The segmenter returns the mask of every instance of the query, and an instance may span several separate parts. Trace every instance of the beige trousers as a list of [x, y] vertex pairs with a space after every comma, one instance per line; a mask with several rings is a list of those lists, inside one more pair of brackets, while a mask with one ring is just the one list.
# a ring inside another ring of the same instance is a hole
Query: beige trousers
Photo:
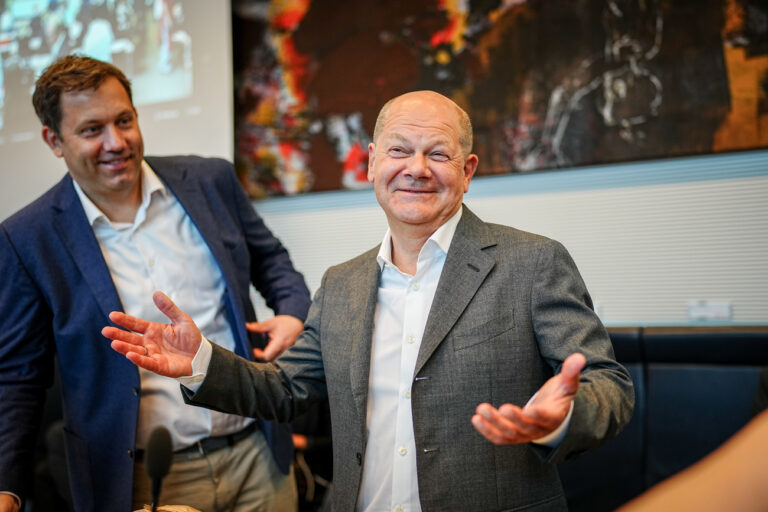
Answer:
[[[174, 455], [169, 474], [163, 479], [158, 505], [186, 505], [204, 512], [249, 512], [253, 511], [274, 512], [295, 512], [298, 507], [297, 492], [293, 472], [286, 476], [279, 470], [261, 431], [257, 430], [250, 436], [234, 445], [204, 455], [197, 452]], [[151, 484], [143, 462], [137, 462], [134, 467], [133, 510], [140, 510], [144, 504], [151, 504]]]

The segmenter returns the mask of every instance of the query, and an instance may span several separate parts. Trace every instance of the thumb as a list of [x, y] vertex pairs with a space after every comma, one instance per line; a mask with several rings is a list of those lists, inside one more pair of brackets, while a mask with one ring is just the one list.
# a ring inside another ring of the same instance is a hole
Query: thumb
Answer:
[[266, 322], [247, 322], [246, 327], [248, 331], [256, 333], [264, 333], [269, 331], [269, 327]]
[[175, 305], [175, 304], [167, 295], [160, 291], [156, 291], [153, 295], [153, 300], [157, 308], [166, 316], [170, 319], [173, 324], [177, 324], [186, 321], [189, 317]]
[[562, 381], [561, 386], [569, 394], [575, 393], [578, 388], [580, 374], [586, 363], [586, 359], [584, 355], [579, 353], [573, 353], [563, 363], [561, 370], [561, 375]]

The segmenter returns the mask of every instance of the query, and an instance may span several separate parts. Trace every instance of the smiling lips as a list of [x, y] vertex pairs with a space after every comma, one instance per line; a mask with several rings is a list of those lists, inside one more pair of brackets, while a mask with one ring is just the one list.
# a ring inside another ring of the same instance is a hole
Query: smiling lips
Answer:
[[409, 188], [399, 187], [394, 190], [397, 192], [401, 192], [417, 194], [434, 193], [438, 192], [435, 190], [427, 189], [413, 188]]
[[100, 165], [104, 165], [110, 167], [117, 167], [129, 161], [131, 157], [131, 154], [125, 157], [106, 160], [99, 160]]

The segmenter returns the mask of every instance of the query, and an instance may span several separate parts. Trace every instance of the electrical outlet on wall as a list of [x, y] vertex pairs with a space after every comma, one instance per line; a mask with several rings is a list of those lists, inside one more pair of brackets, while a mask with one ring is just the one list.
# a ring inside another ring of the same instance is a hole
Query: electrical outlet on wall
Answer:
[[730, 301], [722, 300], [689, 300], [687, 307], [689, 320], [694, 321], [710, 321], [714, 320], [719, 321], [732, 319], [732, 305]]

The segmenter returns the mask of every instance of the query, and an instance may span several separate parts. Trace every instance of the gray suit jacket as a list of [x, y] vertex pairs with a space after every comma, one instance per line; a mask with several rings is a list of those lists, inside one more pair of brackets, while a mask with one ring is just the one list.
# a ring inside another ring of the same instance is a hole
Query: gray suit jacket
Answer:
[[[562, 245], [544, 237], [481, 221], [465, 207], [449, 250], [423, 336], [412, 385], [412, 408], [416, 442], [419, 495], [423, 511], [562, 510], [566, 508], [555, 462], [591, 448], [616, 435], [631, 418], [634, 398], [631, 380], [626, 370], [615, 361], [608, 335], [592, 309], [590, 297], [572, 259]], [[215, 349], [205, 381], [196, 394], [187, 393], [191, 403], [240, 414], [287, 422], [311, 403], [328, 395], [332, 417], [334, 464], [333, 507], [339, 511], [353, 510], [360, 485], [366, 442], [366, 414], [373, 320], [380, 272], [375, 249], [327, 271], [298, 342], [273, 365], [259, 365], [237, 359], [233, 354]], [[557, 372], [566, 356], [578, 351], [587, 357], [568, 433], [555, 451], [531, 444], [496, 446], [479, 436], [469, 421], [476, 407], [481, 402], [525, 404], [547, 379]]]

